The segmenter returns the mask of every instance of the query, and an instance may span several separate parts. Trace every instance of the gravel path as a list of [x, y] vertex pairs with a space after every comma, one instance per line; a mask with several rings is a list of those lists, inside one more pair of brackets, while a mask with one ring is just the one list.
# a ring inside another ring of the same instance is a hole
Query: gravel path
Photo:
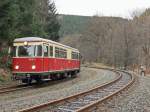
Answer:
[[104, 104], [100, 105], [98, 110], [96, 111], [101, 112], [150, 112], [150, 77], [146, 76], [148, 77], [143, 77], [138, 75], [137, 78], [136, 82], [135, 82], [131, 88], [129, 88], [129, 90], [124, 92], [121, 94], [115, 97], [110, 101], [105, 102]]
[[[59, 98], [61, 98], [81, 92], [92, 88], [96, 86], [109, 81], [115, 78], [116, 76], [116, 74], [114, 72], [103, 70], [94, 69], [90, 68], [83, 68], [81, 73], [80, 73], [79, 77], [71, 80], [54, 85], [48, 86], [50, 87], [34, 89], [29, 91], [23, 92], [22, 91], [15, 93], [15, 92], [10, 94], [4, 95], [0, 97], [0, 112], [12, 112], [18, 110], [18, 109], [27, 108], [27, 107], [42, 103]], [[15, 98], [12, 98], [13, 97]]]

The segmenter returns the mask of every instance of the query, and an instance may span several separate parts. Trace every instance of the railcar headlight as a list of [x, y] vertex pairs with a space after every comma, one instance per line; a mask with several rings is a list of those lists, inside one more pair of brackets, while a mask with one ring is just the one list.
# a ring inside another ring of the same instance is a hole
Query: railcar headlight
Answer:
[[34, 65], [32, 65], [32, 69], [35, 69], [37, 67]]
[[17, 66], [16, 64], [15, 69], [18, 70], [19, 68], [18, 64]]
[[28, 44], [26, 40], [24, 43], [24, 45], [27, 45]]

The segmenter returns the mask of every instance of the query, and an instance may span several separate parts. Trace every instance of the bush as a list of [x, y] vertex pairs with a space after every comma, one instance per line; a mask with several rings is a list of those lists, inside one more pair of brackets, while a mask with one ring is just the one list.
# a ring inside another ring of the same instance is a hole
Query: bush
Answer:
[[11, 66], [12, 61], [11, 63], [11, 57], [12, 56], [8, 55], [8, 49], [7, 48], [3, 48], [0, 52], [0, 68], [9, 68], [10, 70]]

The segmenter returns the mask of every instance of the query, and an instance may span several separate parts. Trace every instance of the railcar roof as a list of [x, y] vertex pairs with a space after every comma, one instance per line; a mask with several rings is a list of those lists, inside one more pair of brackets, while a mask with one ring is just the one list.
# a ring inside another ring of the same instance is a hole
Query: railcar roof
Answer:
[[18, 38], [14, 40], [15, 43], [22, 42], [26, 42], [24, 41], [31, 42], [47, 42], [59, 45], [65, 47], [70, 48], [74, 50], [77, 50], [79, 53], [79, 50], [66, 45], [64, 45], [62, 44], [51, 40], [45, 39], [38, 37], [25, 37], [21, 38]]

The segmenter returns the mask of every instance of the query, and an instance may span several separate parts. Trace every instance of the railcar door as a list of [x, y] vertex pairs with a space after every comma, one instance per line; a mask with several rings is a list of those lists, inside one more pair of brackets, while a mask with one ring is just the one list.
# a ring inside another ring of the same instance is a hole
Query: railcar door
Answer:
[[49, 46], [49, 70], [51, 73], [54, 69], [54, 47], [51, 43]]
[[[42, 54], [43, 50], [42, 49], [42, 45], [40, 44], [41, 45], [37, 45], [36, 48], [35, 58], [35, 62], [33, 62], [31, 63], [35, 65], [35, 71], [38, 72], [43, 72], [43, 61]], [[33, 66], [33, 68], [34, 68], [34, 67]]]
[[49, 49], [49, 48], [47, 44], [44, 44], [43, 47], [43, 70], [44, 72], [48, 72], [49, 70], [49, 51], [48, 53]]

